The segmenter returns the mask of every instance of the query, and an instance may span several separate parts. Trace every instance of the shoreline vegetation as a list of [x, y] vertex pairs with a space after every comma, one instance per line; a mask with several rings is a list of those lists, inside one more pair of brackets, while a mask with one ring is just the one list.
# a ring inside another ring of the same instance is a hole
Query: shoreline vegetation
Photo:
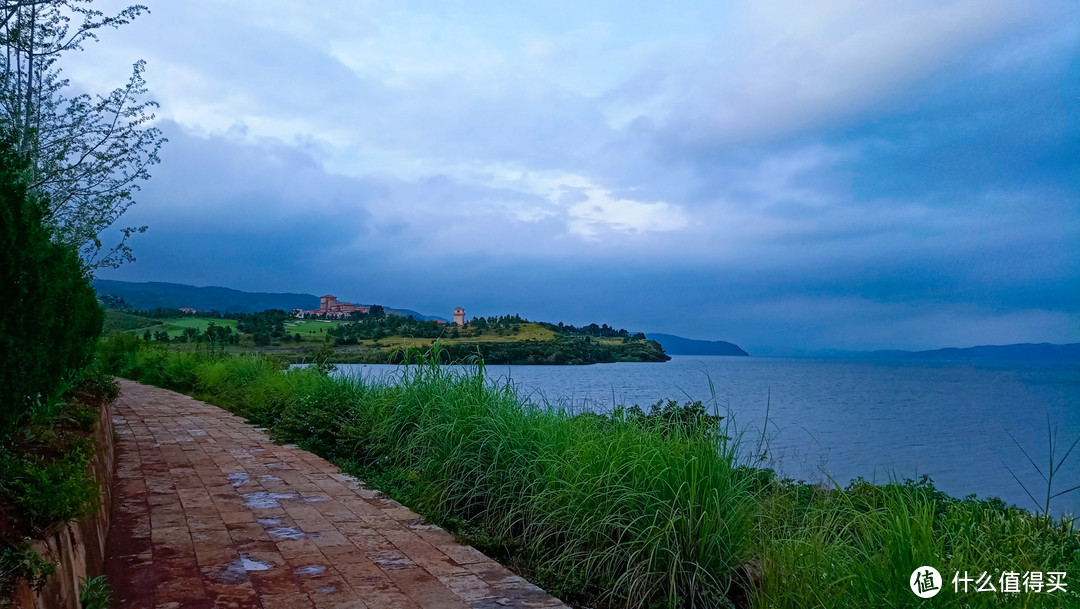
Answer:
[[[952, 574], [989, 575], [996, 590], [1007, 573], [1080, 572], [1080, 537], [1070, 521], [1031, 513], [996, 500], [955, 499], [936, 490], [929, 479], [875, 485], [859, 479], [844, 487], [779, 479], [751, 449], [754, 439], [741, 437], [731, 418], [712, 413], [700, 402], [616, 409], [605, 416], [527, 403], [512, 386], [484, 382], [482, 360], [464, 371], [440, 365], [447, 358], [439, 349], [409, 351], [398, 383], [329, 376], [328, 362], [290, 370], [282, 358], [171, 351], [129, 335], [118, 334], [101, 341], [100, 364], [119, 376], [180, 391], [221, 406], [269, 429], [276, 441], [293, 442], [332, 461], [512, 568], [557, 596], [579, 607], [662, 609], [689, 607], [833, 608], [870, 607], [1080, 607], [1080, 589], [1070, 581], [1065, 591], [975, 592], [953, 592]], [[908, 585], [913, 570], [931, 565], [943, 574], [942, 592], [930, 601], [916, 598]]]

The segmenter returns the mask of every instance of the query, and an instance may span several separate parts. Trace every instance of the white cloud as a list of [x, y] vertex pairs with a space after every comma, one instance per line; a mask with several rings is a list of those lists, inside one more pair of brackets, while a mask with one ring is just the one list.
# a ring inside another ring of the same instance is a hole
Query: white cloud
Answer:
[[587, 238], [596, 238], [603, 228], [626, 233], [665, 232], [679, 230], [689, 225], [688, 217], [682, 208], [665, 202], [647, 203], [614, 197], [611, 193], [599, 188], [591, 188], [581, 191], [584, 199], [570, 206], [567, 210], [569, 231], [573, 234]]
[[847, 0], [807, 3], [794, 0], [782, 2], [742, 2], [723, 31], [719, 31], [713, 44], [696, 56], [684, 57], [673, 63], [654, 63], [606, 101], [606, 110], [612, 123], [624, 125], [642, 117], [665, 127], [666, 135], [681, 141], [723, 143], [765, 140], [862, 112], [929, 74], [960, 61], [968, 52], [1029, 21], [1036, 12], [1010, 0], [964, 0], [953, 2], [869, 3]]

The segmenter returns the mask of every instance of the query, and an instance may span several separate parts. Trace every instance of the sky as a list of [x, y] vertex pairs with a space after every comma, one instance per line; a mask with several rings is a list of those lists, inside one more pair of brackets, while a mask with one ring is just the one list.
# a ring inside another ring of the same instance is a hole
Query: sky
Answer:
[[251, 291], [329, 293], [357, 303], [377, 303], [446, 317], [459, 305], [471, 316], [516, 313], [533, 320], [591, 323], [735, 343], [757, 355], [801, 354], [823, 349], [920, 349], [987, 344], [1080, 341], [1080, 9], [1075, 2], [998, 0], [879, 3], [839, 0], [815, 2], [548, 2], [191, 0], [180, 2], [147, 1], [150, 12], [65, 60], [65, 74], [77, 90], [104, 92], [125, 82], [135, 59], [146, 59], [150, 96], [160, 104], [155, 122], [169, 140], [133, 206], [117, 225], [148, 225], [132, 242], [137, 260], [98, 278], [216, 285]]

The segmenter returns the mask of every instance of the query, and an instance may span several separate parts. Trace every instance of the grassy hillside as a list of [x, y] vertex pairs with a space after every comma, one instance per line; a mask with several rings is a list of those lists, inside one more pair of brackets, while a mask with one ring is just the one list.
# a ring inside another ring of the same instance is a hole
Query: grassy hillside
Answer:
[[[479, 356], [494, 364], [582, 364], [625, 361], [666, 361], [667, 357], [655, 342], [627, 337], [580, 336], [563, 334], [537, 323], [524, 321], [481, 328], [459, 328], [429, 321], [405, 320], [396, 317], [357, 323], [333, 320], [306, 320], [286, 319], [270, 339], [261, 341], [245, 330], [237, 320], [200, 317], [184, 317], [155, 320], [111, 311], [114, 318], [135, 318], [146, 322], [129, 321], [128, 326], [115, 328], [111, 333], [125, 331], [142, 337], [149, 330], [153, 341], [166, 343], [176, 351], [194, 351], [213, 343], [216, 349], [235, 354], [250, 353], [273, 354], [294, 362], [309, 362], [330, 343], [334, 348], [331, 361], [335, 363], [391, 363], [400, 361], [406, 349], [429, 348], [438, 340], [448, 361], [465, 361]], [[211, 323], [230, 332], [229, 339], [219, 344], [205, 334]]]
[[103, 328], [103, 334], [107, 335], [125, 331], [147, 328], [163, 324], [160, 320], [154, 319], [130, 313], [113, 310], [107, 310], [105, 316]]
[[178, 318], [163, 320], [163, 329], [169, 334], [170, 338], [174, 338], [180, 335], [186, 328], [193, 328], [201, 333], [206, 331], [210, 323], [212, 323], [218, 326], [231, 327], [235, 332], [237, 327], [237, 321], [228, 319], [217, 319], [197, 317], [189, 318]]
[[286, 333], [299, 334], [306, 340], [313, 340], [324, 341], [329, 330], [345, 322], [334, 320], [297, 320], [294, 322], [286, 322], [285, 327]]

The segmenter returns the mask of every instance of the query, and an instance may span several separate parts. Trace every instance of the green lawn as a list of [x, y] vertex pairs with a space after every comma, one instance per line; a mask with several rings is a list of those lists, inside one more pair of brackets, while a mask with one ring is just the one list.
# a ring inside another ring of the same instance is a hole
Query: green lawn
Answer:
[[[237, 332], [237, 321], [229, 319], [217, 319], [201, 317], [185, 317], [156, 320], [118, 312], [110, 312], [113, 324], [120, 331], [130, 331], [141, 336], [144, 330], [148, 328], [153, 332], [165, 330], [172, 339], [178, 336], [187, 328], [194, 328], [203, 333], [211, 321], [218, 326], [228, 326]], [[344, 322], [339, 321], [307, 320], [297, 320], [293, 322], [286, 322], [285, 329], [289, 336], [300, 334], [305, 342], [322, 341], [329, 329]], [[245, 338], [251, 338], [247, 335], [240, 335]]]
[[345, 322], [333, 320], [305, 320], [292, 321], [285, 324], [285, 331], [291, 335], [299, 333], [305, 339], [324, 337], [330, 329]]
[[165, 330], [171, 338], [178, 336], [187, 328], [195, 328], [200, 332], [204, 332], [211, 321], [218, 326], [227, 326], [232, 327], [234, 331], [237, 331], [237, 320], [204, 318], [198, 317], [186, 317], [184, 318], [178, 318], [162, 319], [163, 326], [159, 328], [153, 328], [152, 331]]
[[[251, 334], [239, 333], [239, 343], [229, 345], [224, 349], [231, 354], [256, 353], [280, 355], [288, 359], [307, 358], [328, 339], [331, 329], [350, 322], [335, 320], [291, 319], [285, 322], [284, 328], [287, 339], [276, 339], [275, 344], [258, 346], [254, 343]], [[398, 336], [361, 340], [359, 345], [343, 345], [336, 348], [335, 357], [338, 362], [376, 362], [387, 361], [401, 349], [428, 349], [436, 339]], [[472, 330], [460, 331], [451, 326], [445, 326], [439, 339], [444, 346], [459, 348], [476, 344], [515, 343], [526, 341], [555, 341], [556, 333], [535, 323], [528, 322], [520, 324], [518, 332], [504, 335], [492, 329], [471, 337]], [[237, 321], [202, 317], [181, 317], [160, 320], [160, 325], [150, 327], [150, 332], [166, 331], [171, 339], [176, 339], [189, 327], [204, 333], [210, 323], [233, 328], [238, 333]], [[179, 351], [192, 351], [198, 348], [195, 343], [172, 343], [169, 348]], [[622, 345], [622, 339], [593, 339], [599, 342]], [[146, 327], [139, 327], [127, 331], [143, 337]], [[296, 335], [300, 335], [300, 341], [294, 341]], [[456, 332], [460, 335], [451, 337]]]
[[160, 320], [149, 318], [126, 312], [114, 310], [106, 310], [103, 328], [103, 334], [107, 335], [132, 330], [146, 328], [162, 324]]
[[501, 335], [493, 330], [488, 330], [475, 337], [463, 336], [456, 338], [445, 337], [441, 340], [447, 344], [470, 343], [504, 343], [525, 341], [529, 340], [550, 341], [555, 339], [556, 334], [552, 331], [543, 327], [536, 323], [527, 322], [520, 325], [520, 329], [517, 333], [508, 335]]

